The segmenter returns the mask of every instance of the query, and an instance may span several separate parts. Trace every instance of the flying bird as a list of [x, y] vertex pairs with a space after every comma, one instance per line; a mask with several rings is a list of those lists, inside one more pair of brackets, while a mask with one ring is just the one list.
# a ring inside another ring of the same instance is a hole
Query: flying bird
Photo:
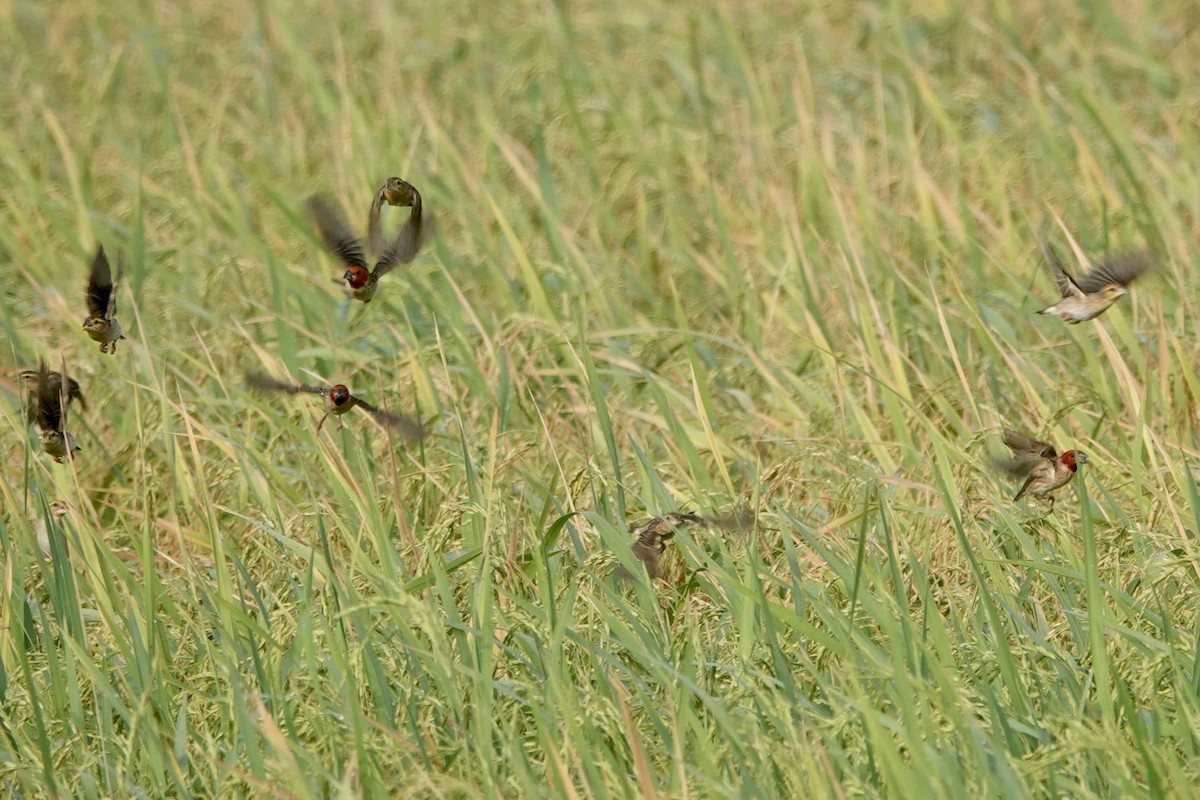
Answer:
[[382, 207], [385, 203], [394, 207], [411, 207], [410, 215], [401, 233], [407, 233], [406, 248], [411, 248], [413, 258], [421, 245], [426, 231], [421, 194], [413, 185], [398, 177], [389, 177], [375, 194], [368, 216], [368, 245], [372, 253], [378, 254], [383, 251], [384, 243], [380, 215]]
[[999, 464], [1013, 478], [1024, 478], [1024, 483], [1013, 499], [1018, 500], [1027, 495], [1048, 498], [1050, 505], [1049, 511], [1053, 512], [1054, 498], [1052, 493], [1069, 483], [1074, 478], [1079, 466], [1088, 462], [1086, 454], [1078, 450], [1068, 450], [1060, 455], [1051, 444], [1035, 439], [1024, 433], [1011, 429], [1006, 429], [1003, 434], [1003, 442], [1013, 453], [1013, 457]]
[[352, 395], [345, 385], [338, 384], [328, 388], [319, 386], [297, 385], [279, 381], [265, 374], [255, 373], [246, 376], [246, 381], [252, 388], [264, 391], [278, 391], [290, 394], [307, 393], [321, 395], [324, 400], [325, 414], [317, 425], [318, 433], [327, 419], [331, 414], [339, 418], [339, 430], [342, 426], [341, 416], [356, 407], [360, 408], [385, 426], [395, 430], [402, 436], [411, 441], [419, 440], [424, 434], [419, 424], [409, 418], [382, 410], [359, 398]]
[[1100, 263], [1089, 272], [1076, 279], [1069, 274], [1052, 245], [1043, 238], [1041, 242], [1042, 251], [1062, 296], [1061, 300], [1043, 309], [1037, 313], [1055, 315], [1070, 325], [1093, 319], [1105, 311], [1122, 296], [1128, 293], [1128, 286], [1156, 263], [1150, 251], [1141, 250], [1117, 254]]
[[[709, 528], [725, 530], [746, 529], [753, 525], [754, 518], [752, 513], [744, 513], [721, 517], [704, 517], [696, 514], [684, 512], [671, 512], [661, 517], [655, 518], [631, 528], [630, 533], [635, 538], [631, 548], [634, 554], [643, 564], [649, 577], [653, 580], [662, 574], [661, 559], [666, 549], [667, 541], [674, 537], [677, 529], [684, 526], [700, 525]], [[618, 572], [620, 576], [628, 578], [633, 576], [622, 567]]]
[[50, 378], [51, 372], [46, 369], [44, 362], [39, 363], [33, 401], [33, 419], [39, 429], [42, 449], [60, 463], [82, 449], [71, 434], [66, 431], [67, 407], [70, 399], [69, 388], [72, 381], [67, 381], [68, 393], [64, 395], [61, 375], [57, 381]]
[[[420, 248], [422, 236], [420, 216], [413, 214], [390, 244], [379, 253], [374, 268], [369, 269], [361, 240], [350, 231], [342, 215], [327, 201], [319, 196], [309, 200], [309, 209], [320, 237], [327, 250], [339, 260], [345, 269], [341, 280], [334, 282], [341, 284], [347, 296], [365, 303], [371, 301], [377, 292], [379, 279], [401, 264], [411, 262]], [[414, 224], [413, 215], [418, 217]]]
[[[62, 389], [63, 376], [59, 372], [53, 371], [47, 371], [48, 391], [56, 397], [65, 396], [68, 403], [72, 400], [77, 400], [84, 411], [88, 407], [81, 390], [80, 384], [73, 378], [67, 377], [67, 389], [64, 396]], [[26, 405], [26, 416], [28, 424], [34, 424], [36, 421], [38, 404], [37, 385], [39, 374], [39, 370], [22, 370], [18, 374], [21, 379], [30, 389]]]
[[121, 326], [114, 317], [116, 306], [116, 293], [110, 265], [104, 252], [103, 245], [99, 245], [91, 270], [87, 290], [87, 300], [88, 314], [81, 326], [91, 339], [100, 343], [100, 351], [115, 354], [117, 341], [125, 338]]

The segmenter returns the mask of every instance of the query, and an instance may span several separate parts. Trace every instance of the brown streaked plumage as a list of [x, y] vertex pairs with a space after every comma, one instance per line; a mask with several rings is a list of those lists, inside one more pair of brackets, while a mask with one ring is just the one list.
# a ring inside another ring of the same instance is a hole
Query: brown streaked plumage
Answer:
[[[23, 370], [18, 373], [20, 378], [29, 388], [26, 407], [26, 418], [28, 424], [34, 424], [37, 420], [38, 399], [37, 386], [39, 375], [39, 370]], [[67, 403], [76, 399], [85, 412], [88, 408], [79, 383], [73, 378], [68, 377], [65, 395]], [[64, 396], [62, 389], [62, 375], [55, 371], [47, 371], [48, 391], [57, 396]]]
[[115, 318], [116, 294], [112, 271], [104, 251], [103, 245], [99, 245], [91, 267], [87, 289], [87, 301], [88, 313], [83, 322], [82, 327], [89, 337], [100, 344], [100, 352], [115, 354], [118, 341], [125, 338], [121, 327]]
[[1069, 274], [1053, 246], [1042, 236], [1040, 243], [1043, 254], [1054, 278], [1062, 299], [1037, 313], [1056, 315], [1065, 322], [1074, 324], [1093, 319], [1105, 311], [1122, 296], [1128, 293], [1128, 287], [1136, 279], [1155, 265], [1155, 258], [1148, 250], [1132, 251], [1115, 255], [1100, 263], [1087, 273], [1076, 279]]
[[[709, 528], [725, 530], [745, 529], [753, 524], [753, 515], [744, 513], [721, 517], [703, 517], [696, 514], [684, 512], [671, 512], [661, 517], [655, 518], [631, 528], [630, 532], [634, 539], [631, 548], [634, 554], [643, 564], [649, 577], [655, 579], [661, 575], [661, 558], [666, 549], [666, 542], [675, 536], [676, 529], [688, 525], [699, 525]], [[634, 577], [623, 568], [617, 572], [622, 577]]]
[[[67, 411], [70, 396], [63, 394], [63, 380], [52, 381], [44, 362], [39, 362], [34, 397], [33, 421], [38, 425], [42, 449], [60, 463], [82, 449], [66, 429]], [[67, 385], [69, 393], [70, 380], [68, 377]]]
[[1047, 498], [1050, 505], [1049, 511], [1053, 511], [1054, 501], [1053, 492], [1066, 485], [1074, 478], [1079, 466], [1088, 462], [1086, 454], [1077, 450], [1069, 450], [1059, 455], [1053, 446], [1014, 429], [1006, 429], [1003, 434], [1003, 442], [1013, 453], [1013, 458], [999, 462], [1002, 469], [1015, 478], [1024, 479], [1024, 483], [1013, 499], [1018, 500], [1027, 494]]
[[381, 211], [384, 204], [396, 207], [411, 207], [410, 216], [401, 232], [406, 235], [402, 252], [411, 252], [410, 256], [401, 259], [402, 263], [413, 260], [421, 245], [427, 231], [421, 195], [413, 185], [398, 177], [389, 177], [375, 194], [368, 214], [368, 245], [372, 253], [379, 254], [383, 252], [384, 246], [381, 219]]
[[318, 424], [317, 430], [320, 431], [326, 419], [331, 415], [338, 417], [339, 430], [342, 426], [341, 416], [356, 407], [360, 408], [385, 426], [395, 430], [403, 437], [411, 441], [419, 440], [424, 434], [419, 424], [409, 418], [382, 410], [351, 394], [345, 385], [339, 384], [327, 388], [319, 386], [289, 384], [260, 373], [253, 373], [246, 376], [246, 383], [252, 388], [264, 391], [279, 391], [291, 394], [306, 393], [322, 395], [326, 412]]

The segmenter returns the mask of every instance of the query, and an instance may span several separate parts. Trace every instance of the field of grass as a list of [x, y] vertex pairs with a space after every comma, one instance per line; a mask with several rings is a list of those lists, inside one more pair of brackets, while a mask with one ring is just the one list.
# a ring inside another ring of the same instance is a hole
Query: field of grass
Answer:
[[[570, 3], [166, 2], [0, 2], [0, 325], [3, 329], [0, 493], [0, 795], [24, 797], [906, 797], [1190, 797], [1200, 783], [1200, 285], [1194, 254], [1200, 205], [1200, 10], [1184, 0], [798, 3]], [[411, 266], [387, 276], [374, 303], [349, 307], [303, 210], [310, 193], [328, 193], [361, 229], [374, 189], [390, 174], [412, 181], [437, 219], [436, 235]], [[1087, 255], [1149, 245], [1162, 264], [1098, 321], [1073, 327], [1033, 313], [1055, 297], [1036, 242], [1046, 220], [1071, 266]], [[16, 372], [43, 359], [79, 378], [91, 408], [70, 418], [84, 451], [73, 464], [53, 464], [22, 420]], [[992, 468], [1006, 422], [1088, 452], [1091, 462], [1048, 514]], [[366, 399], [423, 419], [430, 436], [411, 446], [356, 413], [316, 434], [320, 398], [253, 395], [243, 381], [248, 370], [304, 382], [344, 382]], [[707, 515], [755, 511], [749, 531], [680, 530], [655, 581], [614, 578], [631, 556], [629, 526], [681, 508]], [[87, 269], [96, 242], [126, 257], [117, 313], [131, 337], [108, 357], [81, 330]], [[43, 556], [34, 529], [56, 499], [71, 503]]]

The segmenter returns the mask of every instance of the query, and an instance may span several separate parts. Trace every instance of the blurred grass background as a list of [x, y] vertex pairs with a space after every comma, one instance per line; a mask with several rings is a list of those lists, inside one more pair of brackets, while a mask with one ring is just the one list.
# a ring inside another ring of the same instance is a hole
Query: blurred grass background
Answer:
[[[261, 2], [9, 2], [0, 3], [1, 326], [4, 332], [0, 643], [0, 787], [16, 796], [535, 797], [1189, 797], [1200, 780], [1200, 518], [1196, 237], [1200, 11], [1188, 2], [752, 3], [469, 4]], [[390, 174], [412, 181], [437, 219], [437, 237], [408, 269], [388, 275], [371, 305], [347, 307], [301, 208], [310, 192], [329, 192], [361, 230], [374, 189]], [[1096, 323], [1070, 327], [1032, 313], [1055, 298], [1035, 235], [1055, 215], [1090, 255], [1145, 244], [1162, 253], [1162, 267]], [[1093, 461], [1048, 517], [1021, 503], [989, 464], [1005, 421], [1087, 451]], [[43, 357], [79, 378], [93, 409], [70, 419], [85, 451], [73, 465], [53, 465], [22, 422], [16, 372]], [[241, 382], [247, 369], [303, 381], [344, 382], [367, 400], [426, 419], [433, 435], [407, 448], [358, 414], [316, 436], [317, 398], [253, 396]], [[711, 515], [748, 507], [759, 514], [752, 532], [681, 531], [668, 551], [663, 581], [615, 583], [615, 564], [630, 564], [628, 525], [680, 507]], [[117, 315], [131, 335], [114, 358], [101, 355], [80, 328], [87, 268], [96, 242], [126, 255]], [[43, 556], [33, 532], [53, 499], [72, 503]]]

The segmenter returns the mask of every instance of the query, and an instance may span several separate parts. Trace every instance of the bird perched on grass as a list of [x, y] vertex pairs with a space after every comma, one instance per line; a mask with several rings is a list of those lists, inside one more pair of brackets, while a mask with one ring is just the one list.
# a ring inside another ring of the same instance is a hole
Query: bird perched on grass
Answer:
[[340, 430], [342, 426], [341, 416], [358, 407], [369, 414], [382, 424], [397, 431], [403, 437], [411, 441], [419, 440], [423, 434], [420, 425], [409, 418], [382, 410], [357, 397], [353, 396], [345, 385], [338, 384], [328, 388], [308, 385], [297, 385], [279, 381], [265, 374], [255, 373], [246, 376], [247, 384], [256, 389], [266, 391], [278, 391], [290, 394], [306, 393], [322, 395], [326, 412], [318, 424], [316, 431], [320, 431], [326, 419], [331, 415], [338, 417]]
[[[55, 396], [60, 397], [65, 396], [68, 404], [71, 400], [77, 400], [84, 411], [88, 408], [79, 383], [73, 378], [67, 377], [67, 388], [65, 394], [62, 389], [63, 376], [59, 372], [47, 370], [48, 391]], [[28, 424], [35, 424], [38, 404], [37, 385], [39, 374], [39, 370], [22, 370], [18, 374], [21, 379], [29, 388], [29, 392], [26, 405], [26, 416]]]
[[91, 270], [87, 290], [87, 300], [88, 314], [81, 326], [91, 339], [100, 343], [100, 351], [115, 354], [117, 341], [124, 338], [122, 328], [115, 318], [116, 298], [115, 286], [110, 265], [104, 252], [103, 245], [99, 245]]
[[57, 380], [51, 380], [51, 372], [46, 369], [44, 362], [39, 362], [35, 387], [32, 402], [32, 418], [39, 428], [42, 449], [60, 463], [82, 449], [71, 434], [66, 431], [67, 407], [69, 403], [71, 380], [67, 380], [67, 393], [62, 392], [64, 388], [61, 375]]
[[410, 216], [401, 232], [411, 239], [407, 246], [412, 248], [414, 258], [423, 241], [425, 233], [425, 224], [421, 194], [413, 185], [398, 177], [389, 177], [374, 195], [368, 217], [368, 245], [372, 253], [378, 254], [383, 251], [384, 244], [380, 214], [384, 204], [396, 207], [411, 207]]
[[361, 241], [349, 229], [341, 214], [327, 201], [320, 197], [314, 197], [309, 202], [309, 208], [319, 235], [327, 250], [346, 267], [340, 282], [347, 297], [369, 303], [377, 293], [379, 279], [398, 266], [414, 259], [422, 243], [422, 225], [419, 215], [413, 214], [388, 247], [381, 246], [374, 268], [369, 270]]
[[1011, 429], [1006, 429], [1003, 434], [1003, 442], [1013, 453], [1013, 457], [1000, 463], [1001, 467], [1014, 478], [1024, 478], [1024, 483], [1013, 499], [1018, 500], [1027, 495], [1048, 498], [1050, 504], [1049, 511], [1053, 512], [1054, 498], [1052, 493], [1069, 483], [1074, 477], [1080, 465], [1087, 463], [1087, 455], [1079, 450], [1068, 450], [1060, 455], [1051, 444], [1035, 439], [1024, 433]]
[[1115, 255], [1100, 263], [1089, 272], [1076, 279], [1069, 274], [1052, 245], [1042, 237], [1041, 248], [1063, 299], [1037, 312], [1057, 316], [1065, 322], [1074, 324], [1093, 319], [1103, 313], [1118, 299], [1127, 293], [1130, 284], [1154, 265], [1155, 260], [1149, 251], [1133, 251]]

